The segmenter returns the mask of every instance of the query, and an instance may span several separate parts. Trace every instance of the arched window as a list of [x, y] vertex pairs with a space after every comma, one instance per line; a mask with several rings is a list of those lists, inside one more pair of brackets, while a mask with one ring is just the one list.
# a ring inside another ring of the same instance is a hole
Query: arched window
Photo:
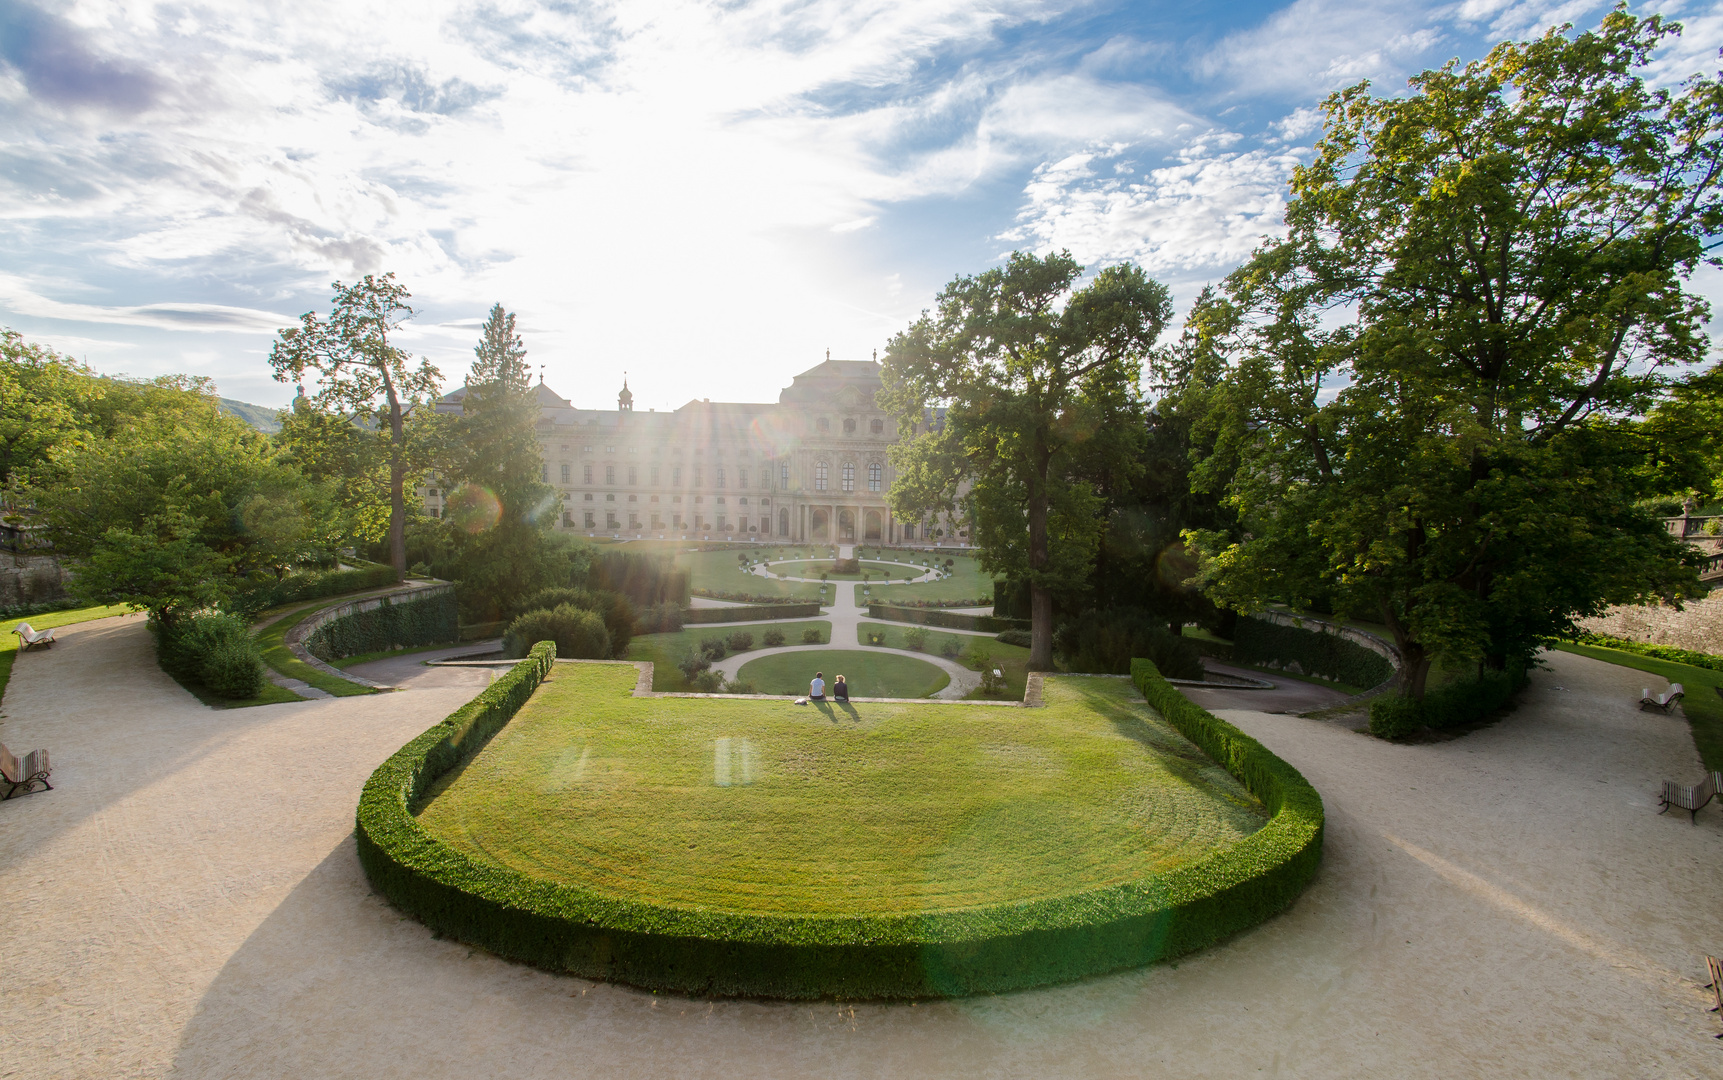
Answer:
[[823, 491], [827, 490], [829, 464], [823, 460], [816, 463], [815, 468], [815, 482], [814, 486], [816, 491]]
[[882, 484], [882, 465], [878, 463], [871, 463], [868, 467], [868, 491], [873, 492], [880, 492]]
[[788, 509], [780, 509], [778, 515], [779, 525], [778, 534], [781, 536], [789, 536], [789, 513]]
[[854, 491], [855, 476], [855, 466], [853, 462], [844, 462], [842, 466], [842, 490], [846, 492], [850, 492]]
[[843, 432], [847, 435], [853, 435], [856, 431], [856, 421], [852, 418], [846, 418], [843, 422]]
[[880, 435], [883, 431], [883, 421], [880, 419], [874, 419], [870, 421], [870, 433], [874, 435]]

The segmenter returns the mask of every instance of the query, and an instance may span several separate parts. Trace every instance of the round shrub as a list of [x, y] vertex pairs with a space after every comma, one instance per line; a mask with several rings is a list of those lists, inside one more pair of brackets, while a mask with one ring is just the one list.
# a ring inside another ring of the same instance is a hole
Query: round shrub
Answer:
[[926, 645], [927, 633], [924, 627], [912, 626], [903, 631], [903, 640], [906, 647], [914, 651], [922, 651]]
[[728, 646], [725, 640], [719, 637], [710, 637], [701, 639], [699, 647], [702, 654], [708, 659], [714, 661], [723, 659], [728, 653]]
[[727, 644], [730, 650], [736, 652], [747, 651], [753, 647], [754, 641], [752, 633], [747, 631], [738, 630], [730, 633], [727, 639]]
[[803, 643], [810, 644], [819, 644], [823, 643], [822, 632], [816, 628], [804, 629], [802, 636]]
[[1030, 631], [1022, 630], [1008, 630], [996, 635], [995, 639], [1001, 643], [1026, 648], [1032, 646], [1032, 636]]
[[1371, 701], [1369, 713], [1369, 731], [1375, 736], [1387, 739], [1402, 738], [1423, 726], [1422, 715], [1422, 703], [1415, 699], [1403, 697], [1397, 694], [1386, 694]]
[[772, 629], [764, 632], [762, 640], [765, 647], [770, 648], [778, 647], [783, 645], [785, 640], [784, 634], [780, 630]]
[[152, 624], [157, 643], [159, 663], [163, 670], [180, 682], [199, 684], [218, 696], [231, 700], [241, 700], [254, 697], [261, 692], [264, 680], [260, 650], [244, 619], [229, 613], [205, 613], [181, 618], [170, 627]]
[[554, 641], [557, 656], [582, 659], [609, 659], [612, 655], [613, 643], [603, 619], [595, 612], [563, 604], [552, 609], [527, 612], [511, 623], [504, 638], [504, 653], [509, 658], [524, 657], [538, 641]]
[[515, 606], [516, 614], [555, 609], [564, 605], [600, 614], [609, 635], [611, 651], [606, 657], [587, 657], [582, 654], [559, 653], [559, 655], [592, 658], [620, 657], [624, 655], [639, 620], [633, 605], [625, 596], [611, 591], [574, 588], [551, 588], [538, 591]]
[[231, 700], [243, 700], [255, 697], [262, 692], [266, 680], [258, 647], [254, 641], [223, 641], [203, 657], [202, 682], [211, 691], [221, 697]]

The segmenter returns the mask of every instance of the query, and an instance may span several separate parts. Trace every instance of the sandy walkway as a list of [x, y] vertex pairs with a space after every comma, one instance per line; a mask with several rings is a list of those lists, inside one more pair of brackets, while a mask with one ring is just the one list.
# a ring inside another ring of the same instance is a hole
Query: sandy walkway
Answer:
[[1696, 826], [1654, 814], [1650, 795], [1663, 775], [1698, 776], [1683, 721], [1632, 710], [1643, 676], [1565, 654], [1536, 676], [1528, 707], [1493, 728], [1438, 746], [1394, 747], [1325, 723], [1254, 713], [1228, 714], [1306, 772], [1328, 798], [1330, 828], [1325, 866], [1290, 912], [1228, 944], [1180, 963], [1055, 989], [966, 1002], [887, 1007], [687, 1001], [542, 974], [436, 939], [371, 896], [355, 863], [349, 834], [357, 790], [375, 763], [477, 688], [465, 685], [226, 712], [204, 710], [156, 672], [138, 619], [74, 627], [54, 651], [20, 657], [0, 732], [11, 747], [50, 745], [60, 790], [0, 805], [0, 948], [9, 972], [0, 994], [1, 1075], [255, 1077], [741, 1077], [1546, 1076], [1697, 1077], [1723, 1074], [1723, 1045], [1700, 989], [1702, 951], [1723, 949], [1723, 813], [1710, 807]]

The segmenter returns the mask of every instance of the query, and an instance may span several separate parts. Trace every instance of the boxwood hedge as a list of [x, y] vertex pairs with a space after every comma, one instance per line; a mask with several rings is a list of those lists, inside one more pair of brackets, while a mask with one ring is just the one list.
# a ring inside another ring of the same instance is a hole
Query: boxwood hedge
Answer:
[[1296, 771], [1241, 732], [1191, 704], [1163, 681], [1151, 663], [1139, 660], [1131, 674], [1152, 705], [1264, 801], [1271, 818], [1242, 842], [1167, 874], [1067, 896], [922, 914], [760, 915], [675, 907], [596, 894], [469, 857], [435, 839], [418, 824], [414, 811], [439, 776], [464, 761], [505, 725], [550, 670], [554, 648], [541, 642], [528, 657], [463, 708], [404, 747], [372, 774], [356, 813], [359, 857], [373, 885], [389, 900], [442, 934], [550, 970], [686, 993], [790, 998], [895, 999], [957, 996], [1028, 988], [1151, 963], [1208, 946], [1283, 910], [1310, 881], [1320, 856], [1324, 814], [1320, 797]]
[[1303, 673], [1319, 676], [1361, 688], [1373, 688], [1388, 680], [1394, 673], [1393, 665], [1381, 655], [1335, 633], [1284, 625], [1242, 615], [1237, 621], [1233, 641], [1234, 662], [1251, 665], [1275, 662], [1285, 665], [1297, 661]]
[[304, 645], [311, 654], [326, 662], [342, 658], [400, 647], [412, 647], [456, 642], [459, 638], [458, 611], [455, 593], [450, 589], [426, 597], [397, 601], [385, 596], [376, 607], [331, 620], [316, 628], [305, 638]]

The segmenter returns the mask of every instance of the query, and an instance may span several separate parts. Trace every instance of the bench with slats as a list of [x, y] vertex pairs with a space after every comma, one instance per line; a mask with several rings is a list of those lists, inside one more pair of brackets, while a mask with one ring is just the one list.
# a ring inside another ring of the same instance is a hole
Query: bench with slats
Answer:
[[1679, 683], [1673, 683], [1668, 691], [1659, 695], [1654, 695], [1649, 688], [1642, 689], [1642, 696], [1639, 706], [1643, 712], [1654, 708], [1668, 714], [1684, 695], [1684, 687]]
[[9, 788], [0, 799], [9, 799], [17, 795], [29, 793], [34, 785], [40, 784], [43, 790], [52, 790], [52, 786], [48, 781], [51, 769], [48, 751], [44, 749], [35, 750], [26, 754], [21, 760], [0, 744], [0, 777]]
[[1697, 810], [1708, 804], [1723, 786], [1723, 773], [1711, 772], [1697, 785], [1684, 786], [1672, 781], [1665, 781], [1660, 799], [1662, 806], [1660, 813], [1665, 813], [1672, 808], [1689, 809], [1691, 822], [1696, 824]]
[[[1713, 991], [1718, 1004], [1707, 1011], [1723, 1013], [1723, 961], [1716, 957], [1706, 956], [1706, 961], [1711, 981], [1705, 988]], [[1716, 1038], [1723, 1038], [1723, 1033], [1712, 1036]]]

